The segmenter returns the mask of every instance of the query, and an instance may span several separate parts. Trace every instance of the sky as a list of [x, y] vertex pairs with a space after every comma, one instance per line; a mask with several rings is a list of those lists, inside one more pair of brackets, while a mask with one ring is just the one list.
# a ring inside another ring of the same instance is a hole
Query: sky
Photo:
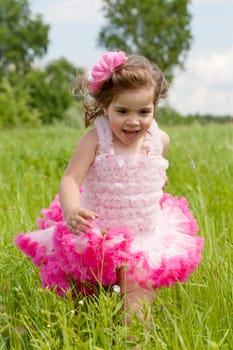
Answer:
[[[233, 115], [233, 0], [193, 0], [190, 9], [192, 16], [191, 27], [193, 39], [191, 47], [185, 62], [184, 70], [176, 70], [173, 82], [170, 89], [166, 103], [183, 115], [194, 114]], [[102, 0], [29, 0], [31, 12], [42, 15], [45, 23], [50, 25], [49, 39], [50, 41], [47, 54], [38, 64], [42, 65], [54, 59], [65, 57], [78, 67], [83, 67], [89, 71], [93, 65], [97, 62], [106, 49], [97, 45], [97, 37], [104, 20], [101, 10]]]

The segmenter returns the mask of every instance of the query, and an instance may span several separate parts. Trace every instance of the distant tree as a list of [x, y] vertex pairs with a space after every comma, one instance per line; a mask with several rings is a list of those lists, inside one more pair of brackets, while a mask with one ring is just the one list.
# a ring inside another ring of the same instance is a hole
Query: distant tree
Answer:
[[60, 58], [47, 64], [44, 69], [36, 69], [32, 70], [25, 75], [25, 85], [30, 89], [30, 93], [32, 100], [32, 106], [36, 109], [40, 111], [42, 123], [49, 124], [57, 120], [62, 120], [64, 117], [64, 112], [70, 107], [74, 100], [74, 98], [71, 93], [71, 86], [72, 80], [74, 80], [77, 69], [74, 65], [64, 58]]
[[32, 99], [29, 92], [28, 88], [22, 89], [21, 84], [11, 84], [8, 79], [4, 78], [0, 82], [0, 127], [8, 128], [24, 126], [36, 126], [40, 125], [41, 121], [41, 116], [39, 111], [31, 106]]
[[[32, 124], [36, 122], [46, 124], [51, 124], [56, 121], [63, 121], [71, 115], [65, 113], [68, 109], [73, 108], [73, 119], [75, 119], [75, 108], [79, 114], [79, 104], [77, 104], [76, 98], [72, 96], [71, 89], [71, 84], [75, 77], [77, 69], [74, 65], [64, 58], [61, 58], [50, 62], [43, 68], [32, 68], [27, 72], [23, 76], [16, 71], [10, 71], [9, 74], [0, 81], [0, 104], [2, 103], [2, 109], [0, 105], [0, 116], [5, 108], [4, 121], [0, 125], [10, 127], [25, 124]], [[28, 118], [29, 112], [34, 112], [32, 118]], [[17, 116], [17, 106], [21, 112]], [[11, 103], [14, 98], [18, 101]], [[81, 67], [78, 71], [82, 72]], [[10, 111], [13, 111], [12, 116]]]
[[29, 7], [28, 0], [0, 0], [0, 78], [8, 72], [8, 70], [13, 68], [23, 73], [29, 70], [31, 64], [36, 57], [41, 57], [46, 53], [48, 44], [48, 36], [49, 26], [43, 23], [41, 15], [32, 15]]
[[122, 49], [129, 53], [135, 53], [144, 55], [152, 61], [157, 63], [161, 69], [165, 72], [167, 77], [172, 79], [173, 75], [173, 67], [178, 66], [183, 67], [185, 56], [190, 48], [191, 40], [192, 39], [190, 25], [191, 16], [189, 10], [190, 0], [102, 0], [103, 3], [102, 10], [107, 23], [101, 29], [98, 40], [100, 45], [104, 46], [108, 49]]

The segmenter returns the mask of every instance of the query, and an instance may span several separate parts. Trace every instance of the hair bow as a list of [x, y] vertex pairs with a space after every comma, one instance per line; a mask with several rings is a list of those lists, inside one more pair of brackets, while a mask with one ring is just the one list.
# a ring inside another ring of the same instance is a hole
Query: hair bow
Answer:
[[111, 51], [109, 51], [103, 55], [98, 63], [94, 65], [94, 66], [91, 73], [92, 78], [90, 86], [90, 91], [92, 92], [96, 92], [103, 84], [109, 77], [114, 70], [125, 62], [127, 58], [124, 52], [122, 51], [115, 52]]

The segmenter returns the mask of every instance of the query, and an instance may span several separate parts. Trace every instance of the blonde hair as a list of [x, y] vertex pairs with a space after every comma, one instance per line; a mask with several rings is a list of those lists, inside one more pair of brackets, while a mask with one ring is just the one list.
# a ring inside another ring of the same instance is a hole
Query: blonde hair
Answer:
[[88, 127], [93, 122], [95, 118], [103, 114], [103, 109], [108, 107], [115, 96], [124, 90], [131, 89], [138, 89], [150, 86], [154, 86], [154, 103], [156, 106], [160, 98], [165, 98], [169, 86], [163, 74], [157, 65], [151, 62], [143, 56], [137, 55], [130, 55], [125, 62], [121, 66], [117, 67], [99, 89], [93, 93], [90, 92], [90, 81], [83, 77], [78, 76], [74, 82], [73, 87], [73, 93], [79, 92], [84, 96], [83, 104], [84, 110], [85, 126]]

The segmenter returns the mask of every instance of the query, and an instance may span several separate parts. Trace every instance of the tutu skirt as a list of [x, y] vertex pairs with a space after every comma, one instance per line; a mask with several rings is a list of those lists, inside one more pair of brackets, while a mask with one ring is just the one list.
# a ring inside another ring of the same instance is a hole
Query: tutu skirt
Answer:
[[204, 241], [202, 237], [197, 236], [198, 227], [185, 198], [177, 198], [165, 193], [160, 201], [161, 210], [155, 230], [149, 234], [135, 235], [128, 227], [111, 227], [103, 233], [93, 221], [93, 227], [80, 235], [74, 235], [68, 229], [63, 217], [58, 195], [48, 209], [42, 209], [42, 217], [38, 219], [38, 230], [24, 234], [20, 233], [15, 238], [15, 243], [23, 253], [27, 255], [39, 269], [43, 288], [55, 289], [59, 295], [63, 295], [73, 286], [79, 293], [88, 294], [95, 292], [99, 285], [107, 286], [117, 283], [118, 270], [124, 267], [127, 278], [137, 282], [140, 286], [153, 288], [169, 287], [178, 282], [186, 282], [190, 274], [194, 271], [201, 261], [201, 254]]

